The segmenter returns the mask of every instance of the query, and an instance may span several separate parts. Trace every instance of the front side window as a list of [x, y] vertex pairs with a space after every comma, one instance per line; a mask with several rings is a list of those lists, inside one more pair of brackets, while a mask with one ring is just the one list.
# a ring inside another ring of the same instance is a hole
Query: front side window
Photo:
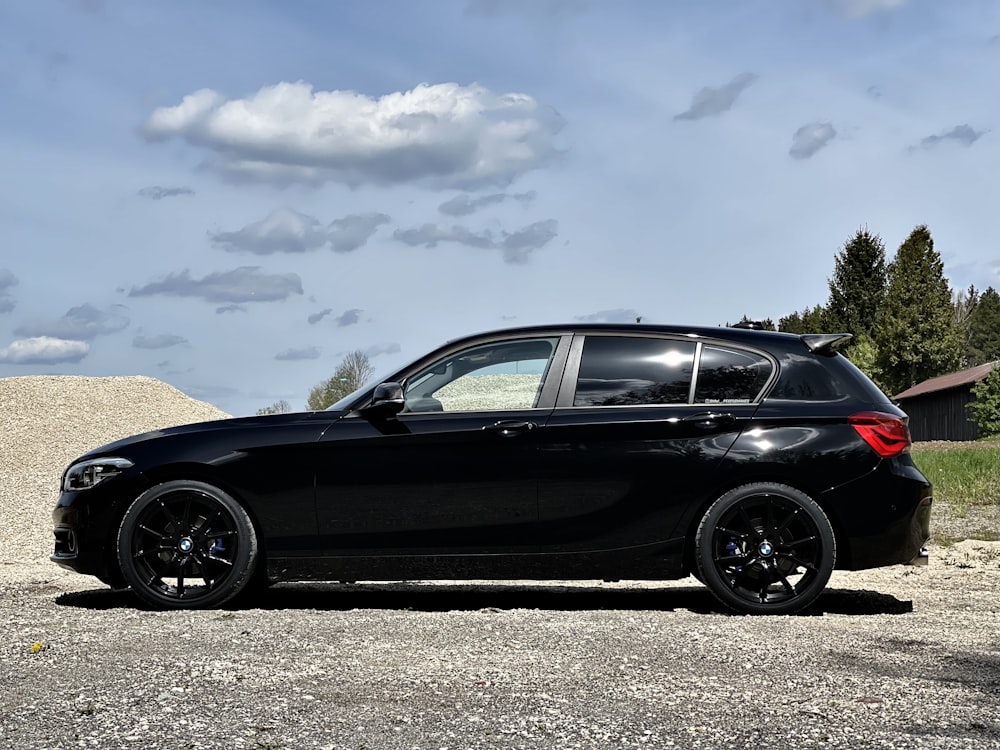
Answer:
[[696, 346], [694, 342], [646, 337], [602, 336], [589, 336], [584, 344], [573, 406], [609, 406], [683, 404], [688, 402], [692, 378]]
[[702, 348], [699, 364], [694, 403], [719, 404], [750, 403], [754, 401], [770, 377], [773, 367], [769, 360], [761, 355], [746, 351], [731, 350], [707, 345]]
[[478, 346], [450, 355], [408, 378], [405, 384], [405, 402], [404, 413], [530, 409], [536, 405], [547, 369], [558, 342], [558, 337], [498, 342]]

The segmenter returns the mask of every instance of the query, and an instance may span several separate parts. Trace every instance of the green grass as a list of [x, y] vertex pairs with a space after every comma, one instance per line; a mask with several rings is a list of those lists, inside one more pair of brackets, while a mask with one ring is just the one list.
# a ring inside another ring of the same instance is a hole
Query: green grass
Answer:
[[913, 445], [912, 452], [914, 461], [923, 474], [934, 484], [934, 503], [948, 504], [956, 515], [964, 518], [971, 506], [1000, 506], [1000, 443], [990, 442]]

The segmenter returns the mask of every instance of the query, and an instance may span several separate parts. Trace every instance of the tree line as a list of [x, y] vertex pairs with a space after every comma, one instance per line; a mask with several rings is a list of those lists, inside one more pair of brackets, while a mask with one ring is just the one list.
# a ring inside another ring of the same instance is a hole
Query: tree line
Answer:
[[840, 350], [891, 396], [927, 379], [1000, 359], [1000, 294], [991, 286], [980, 292], [973, 286], [954, 293], [944, 273], [944, 265], [926, 225], [915, 227], [889, 261], [882, 238], [865, 227], [858, 230], [835, 255], [833, 275], [828, 279], [829, 294], [826, 302], [781, 317], [776, 327], [768, 320], [764, 326], [794, 333], [850, 333], [854, 337]]

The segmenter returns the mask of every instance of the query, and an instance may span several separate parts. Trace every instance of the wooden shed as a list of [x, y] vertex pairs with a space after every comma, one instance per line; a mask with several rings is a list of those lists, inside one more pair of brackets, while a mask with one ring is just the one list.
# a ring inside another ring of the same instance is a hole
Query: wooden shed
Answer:
[[909, 426], [913, 440], [947, 440], [960, 441], [975, 440], [978, 436], [978, 427], [970, 419], [965, 405], [974, 400], [970, 390], [978, 382], [988, 376], [994, 364], [984, 364], [976, 367], [926, 380], [898, 394], [894, 398], [910, 417]]

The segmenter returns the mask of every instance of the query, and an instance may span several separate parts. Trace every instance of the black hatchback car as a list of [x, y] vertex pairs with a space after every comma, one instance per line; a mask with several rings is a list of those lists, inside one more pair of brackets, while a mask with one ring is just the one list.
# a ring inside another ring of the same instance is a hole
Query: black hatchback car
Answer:
[[285, 580], [543, 579], [674, 579], [694, 574], [732, 611], [759, 614], [795, 612], [817, 599], [835, 568], [855, 570], [920, 560], [928, 537], [932, 486], [911, 462], [906, 415], [834, 347], [846, 334], [797, 335], [722, 327], [566, 325], [496, 331], [452, 341], [381, 381], [349, 396], [325, 411], [242, 418], [164, 429], [106, 445], [79, 458], [66, 469], [54, 518], [55, 562], [115, 586], [129, 585], [145, 602], [164, 607], [214, 607], [264, 583]]

